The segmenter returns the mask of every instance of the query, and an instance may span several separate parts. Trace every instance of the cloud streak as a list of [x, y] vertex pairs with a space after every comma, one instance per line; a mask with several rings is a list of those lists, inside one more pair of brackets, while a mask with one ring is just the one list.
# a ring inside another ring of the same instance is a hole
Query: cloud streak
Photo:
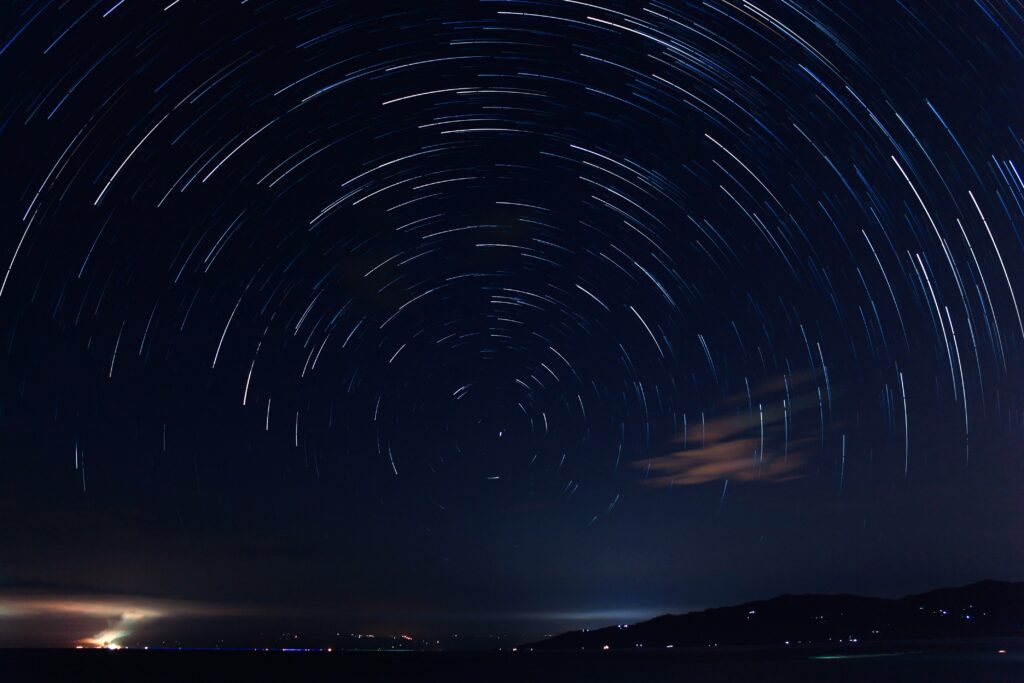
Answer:
[[636, 467], [649, 468], [650, 475], [645, 480], [645, 486], [656, 488], [683, 485], [695, 485], [724, 480], [775, 483], [790, 481], [805, 476], [808, 456], [820, 442], [823, 434], [836, 426], [825, 424], [820, 395], [810, 376], [781, 376], [763, 381], [749, 390], [727, 396], [719, 404], [719, 414], [693, 421], [669, 443], [668, 453], [635, 463]]
[[6, 626], [17, 632], [19, 624], [41, 624], [48, 628], [52, 638], [64, 645], [115, 648], [142, 625], [166, 619], [185, 617], [220, 617], [250, 614], [254, 611], [247, 607], [135, 596], [90, 594], [66, 594], [56, 595], [32, 592], [13, 591], [0, 594], [0, 627]]

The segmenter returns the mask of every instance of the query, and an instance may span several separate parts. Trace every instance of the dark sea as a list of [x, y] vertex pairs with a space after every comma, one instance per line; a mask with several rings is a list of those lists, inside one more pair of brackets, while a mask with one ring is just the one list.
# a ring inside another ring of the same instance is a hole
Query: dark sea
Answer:
[[877, 652], [868, 647], [848, 652], [739, 651], [707, 653], [687, 651], [625, 651], [566, 653], [405, 653], [188, 651], [142, 651], [0, 650], [0, 682], [39, 681], [183, 681], [336, 681], [350, 683], [395, 681], [474, 682], [683, 682], [889, 683], [1024, 683], [1024, 644], [993, 643], [954, 647], [947, 650], [887, 648]]

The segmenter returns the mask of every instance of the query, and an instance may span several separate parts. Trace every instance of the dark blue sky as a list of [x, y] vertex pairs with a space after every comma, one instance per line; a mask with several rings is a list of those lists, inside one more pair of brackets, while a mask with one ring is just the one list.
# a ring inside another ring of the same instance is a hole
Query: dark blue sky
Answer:
[[74, 613], [84, 634], [39, 630], [39, 642], [72, 642], [111, 617], [138, 639], [175, 636], [222, 616], [258, 629], [542, 632], [580, 622], [597, 624], [796, 591], [897, 594], [985, 578], [1022, 577], [1021, 472], [1024, 243], [1024, 16], [1010, 0], [963, 2], [571, 2], [71, 2], [6, 3], [0, 16], [0, 216], [0, 640], [14, 644], [26, 623]]

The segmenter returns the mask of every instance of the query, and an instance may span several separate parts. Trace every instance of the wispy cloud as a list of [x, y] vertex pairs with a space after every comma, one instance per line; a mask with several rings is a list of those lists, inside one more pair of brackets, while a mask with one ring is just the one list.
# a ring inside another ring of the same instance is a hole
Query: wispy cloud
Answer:
[[635, 463], [637, 467], [649, 468], [651, 474], [644, 483], [651, 487], [700, 484], [722, 480], [772, 482], [786, 482], [805, 475], [807, 455], [820, 443], [822, 427], [818, 389], [809, 375], [774, 377], [752, 386], [750, 390], [729, 395], [719, 402], [717, 414], [689, 421], [685, 431], [679, 433], [668, 446], [668, 453]]
[[249, 612], [247, 608], [235, 606], [134, 596], [91, 594], [61, 594], [57, 595], [20, 591], [0, 592], [0, 626], [5, 622], [51, 622], [57, 625], [76, 624], [73, 629], [54, 628], [54, 634], [89, 629], [95, 631], [87, 635], [74, 635], [63, 644], [87, 647], [117, 647], [122, 639], [130, 635], [141, 625], [168, 618], [189, 617], [219, 617], [245, 614]]

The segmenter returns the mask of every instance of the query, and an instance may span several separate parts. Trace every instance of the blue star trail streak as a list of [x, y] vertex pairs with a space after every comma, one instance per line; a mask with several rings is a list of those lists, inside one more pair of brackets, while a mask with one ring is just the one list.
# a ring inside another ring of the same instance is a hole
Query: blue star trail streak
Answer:
[[[674, 526], [772, 518], [772, 496], [792, 497], [807, 511], [885, 496], [919, 510], [945, 505], [941, 494], [913, 497], [917, 481], [983, 498], [991, 482], [1018, 470], [1023, 421], [1024, 300], [1024, 6], [1015, 0], [856, 3], [803, 0], [376, 2], [48, 2], [9, 2], [0, 13], [0, 154], [4, 161], [0, 242], [0, 421], [5, 496], [89, 508], [126, 504], [179, 529], [273, 526], [327, 528], [339, 547], [407, 525], [418, 552], [450, 564], [517, 536], [501, 519], [520, 517], [549, 543], [647, 526], [670, 546]], [[487, 539], [453, 552], [461, 527]]]

